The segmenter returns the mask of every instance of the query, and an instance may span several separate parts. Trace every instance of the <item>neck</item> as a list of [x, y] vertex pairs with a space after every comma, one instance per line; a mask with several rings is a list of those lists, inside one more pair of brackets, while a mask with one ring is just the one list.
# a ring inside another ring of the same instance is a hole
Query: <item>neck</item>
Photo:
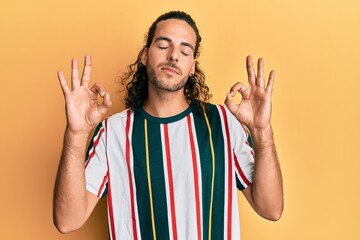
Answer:
[[159, 89], [154, 90], [149, 88], [148, 97], [143, 106], [143, 109], [149, 114], [155, 117], [170, 117], [178, 114], [182, 112], [188, 108], [189, 104], [185, 97], [183, 93], [183, 89], [175, 92], [171, 92]]

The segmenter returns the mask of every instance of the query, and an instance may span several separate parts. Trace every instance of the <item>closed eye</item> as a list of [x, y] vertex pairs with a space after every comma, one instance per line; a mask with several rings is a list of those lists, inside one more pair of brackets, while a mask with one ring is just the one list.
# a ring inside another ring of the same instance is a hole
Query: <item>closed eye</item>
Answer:
[[181, 51], [181, 53], [185, 56], [189, 56], [189, 54], [185, 52]]

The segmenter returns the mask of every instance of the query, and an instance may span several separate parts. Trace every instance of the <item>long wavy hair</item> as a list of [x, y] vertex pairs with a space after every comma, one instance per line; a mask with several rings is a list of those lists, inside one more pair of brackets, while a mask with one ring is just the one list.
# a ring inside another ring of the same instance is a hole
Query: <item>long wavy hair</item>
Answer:
[[[196, 42], [194, 52], [194, 58], [199, 57], [199, 50], [201, 39], [198, 29], [194, 21], [189, 14], [179, 11], [171, 11], [158, 17], [152, 24], [145, 39], [146, 44], [145, 45], [138, 54], [136, 61], [128, 66], [128, 71], [121, 76], [121, 83], [126, 86], [127, 93], [124, 100], [126, 108], [133, 110], [138, 107], [142, 107], [148, 96], [148, 78], [146, 66], [141, 63], [141, 58], [145, 50], [150, 47], [156, 30], [157, 23], [169, 19], [177, 19], [185, 21], [192, 27], [196, 34]], [[189, 102], [192, 102], [198, 112], [202, 112], [202, 109], [205, 104], [211, 97], [208, 86], [205, 83], [205, 73], [200, 69], [198, 61], [195, 62], [195, 73], [189, 76], [188, 80], [184, 87], [184, 95]]]

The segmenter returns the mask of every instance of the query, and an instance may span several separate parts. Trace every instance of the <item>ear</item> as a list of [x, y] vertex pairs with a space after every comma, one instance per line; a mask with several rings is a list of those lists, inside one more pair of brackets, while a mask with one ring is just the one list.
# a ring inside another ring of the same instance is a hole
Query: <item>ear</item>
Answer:
[[145, 46], [141, 57], [141, 62], [145, 67], [146, 65], [148, 54], [148, 50]]

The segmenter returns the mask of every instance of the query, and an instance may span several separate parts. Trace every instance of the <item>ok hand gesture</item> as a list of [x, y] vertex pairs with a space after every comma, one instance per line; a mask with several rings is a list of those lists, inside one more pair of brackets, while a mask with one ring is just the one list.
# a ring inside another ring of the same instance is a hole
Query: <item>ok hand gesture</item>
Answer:
[[[264, 62], [262, 58], [258, 59], [257, 74], [255, 74], [251, 56], [248, 56], [246, 62], [248, 78], [249, 87], [247, 87], [241, 83], [236, 83], [230, 90], [226, 97], [225, 103], [228, 108], [237, 119], [251, 130], [254, 129], [262, 129], [270, 126], [271, 110], [271, 97], [275, 75], [274, 71], [270, 71], [268, 82], [265, 88], [264, 71]], [[237, 92], [241, 94], [242, 98], [241, 102], [237, 104], [233, 99]]]
[[[90, 55], [85, 55], [85, 64], [82, 76], [80, 81], [79, 75], [78, 62], [75, 58], [72, 60], [71, 83], [71, 90], [68, 86], [63, 73], [64, 72], [58, 71], [58, 77], [64, 96], [66, 105], [67, 129], [74, 133], [83, 134], [81, 133], [89, 134], [91, 131], [104, 117], [112, 103], [111, 102], [109, 93], [106, 90], [101, 84], [95, 83], [90, 89], [88, 86], [90, 80], [91, 68], [91, 59]], [[102, 99], [101, 103], [98, 103], [98, 97], [99, 95]]]

